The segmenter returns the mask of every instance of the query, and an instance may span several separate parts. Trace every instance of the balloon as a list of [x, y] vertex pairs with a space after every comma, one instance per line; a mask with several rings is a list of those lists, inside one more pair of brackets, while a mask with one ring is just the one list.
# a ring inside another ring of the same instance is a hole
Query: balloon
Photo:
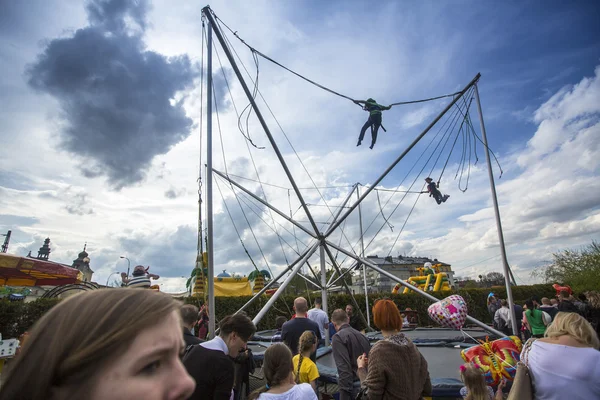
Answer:
[[462, 328], [466, 319], [468, 312], [465, 300], [460, 295], [452, 295], [429, 306], [428, 311], [430, 318], [442, 326], [457, 330]]
[[461, 351], [461, 356], [466, 362], [470, 362], [477, 366], [483, 373], [487, 384], [494, 386], [500, 383], [503, 378], [513, 381], [516, 371], [516, 365], [520, 358], [520, 353], [522, 349], [522, 342], [517, 336], [509, 336], [492, 342], [486, 341], [480, 345], [468, 348]]

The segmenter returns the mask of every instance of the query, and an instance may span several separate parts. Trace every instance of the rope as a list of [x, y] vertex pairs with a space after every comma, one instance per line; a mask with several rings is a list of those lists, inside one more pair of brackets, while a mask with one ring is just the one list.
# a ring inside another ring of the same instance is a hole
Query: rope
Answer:
[[392, 232], [393, 232], [393, 226], [385, 216], [383, 212], [383, 208], [382, 208], [378, 191], [376, 191], [376, 195], [378, 204], [380, 211], [381, 214], [383, 218], [389, 227]]
[[[354, 103], [358, 100], [338, 92], [314, 81], [289, 68], [251, 46], [234, 31], [211, 10], [212, 14], [219, 24], [223, 24], [227, 29], [255, 55], [258, 55], [267, 60], [315, 86], [332, 94], [351, 101]], [[453, 97], [461, 92], [455, 92], [455, 93], [438, 96], [424, 99], [409, 101], [397, 102], [390, 104], [390, 106], [410, 104], [426, 102], [449, 97]]]
[[[262, 256], [266, 266], [272, 276], [274, 276], [272, 271], [259, 243], [250, 223], [242, 207], [238, 197], [232, 184], [230, 183], [231, 190], [233, 191], [235, 198], [247, 224], [254, 239]], [[213, 83], [213, 96], [215, 108], [215, 115], [216, 115], [222, 152], [225, 171], [227, 175], [227, 165], [223, 143], [224, 144], [220, 122], [218, 107], [214, 85]], [[245, 246], [243, 246], [245, 250], [252, 262], [256, 269], [256, 266]], [[224, 197], [223, 199], [225, 204], [226, 204]], [[241, 236], [240, 239], [241, 242]]]
[[[251, 160], [253, 167], [258, 179], [263, 196], [264, 200], [268, 202], [267, 196], [261, 181], [259, 172], [257, 167], [253, 156], [248, 143], [252, 144], [256, 148], [261, 149], [261, 147], [256, 146], [250, 138], [248, 124], [247, 122], [247, 137], [244, 133], [240, 125], [241, 117], [244, 112], [244, 110], [248, 108], [248, 105], [242, 112], [242, 114], [238, 114], [237, 107], [235, 103], [227, 77], [220, 58], [219, 53], [215, 47], [215, 52], [225, 81], [234, 109], [238, 118], [238, 127], [243, 136], [247, 139], [246, 144], [247, 150]], [[269, 207], [269, 211], [273, 224], [273, 228], [277, 235], [281, 250], [287, 265], [289, 262], [282, 243], [281, 236], [278, 232], [275, 224], [273, 214], [271, 209]], [[255, 91], [257, 87], [258, 81], [255, 81]], [[257, 80], [258, 78], [258, 63], [257, 65]], [[255, 97], [256, 93], [253, 93], [253, 97]], [[235, 189], [234, 191], [233, 191], [235, 196]], [[248, 221], [249, 227], [250, 225]]]
[[[327, 205], [327, 202], [322, 194], [304, 163], [294, 147], [285, 131], [258, 87], [256, 85], [256, 91], [260, 96], [288, 143], [292, 149], [296, 157], [300, 163], [320, 197], [324, 204]], [[235, 49], [231, 44], [227, 36], [223, 33], [224, 40], [230, 43], [228, 48], [230, 48], [236, 56], [251, 81], [254, 82], [250, 74], [243, 61]], [[236, 35], [225, 23], [216, 16], [213, 11], [213, 14], [218, 24], [223, 23], [227, 28], [229, 30]], [[344, 233], [343, 234], [348, 244], [356, 255], [354, 247]], [[327, 207], [330, 214], [330, 218], [334, 216], [334, 214], [328, 206]]]

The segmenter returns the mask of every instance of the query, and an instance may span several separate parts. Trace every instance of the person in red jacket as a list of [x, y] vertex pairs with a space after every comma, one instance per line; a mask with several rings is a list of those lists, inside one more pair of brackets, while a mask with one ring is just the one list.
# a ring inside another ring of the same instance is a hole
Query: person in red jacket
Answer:
[[431, 197], [433, 196], [436, 201], [438, 205], [447, 200], [450, 196], [446, 194], [447, 195], [442, 195], [442, 194], [438, 189], [436, 183], [432, 180], [433, 179], [429, 177], [424, 180], [427, 182], [427, 187], [429, 194], [430, 198]]

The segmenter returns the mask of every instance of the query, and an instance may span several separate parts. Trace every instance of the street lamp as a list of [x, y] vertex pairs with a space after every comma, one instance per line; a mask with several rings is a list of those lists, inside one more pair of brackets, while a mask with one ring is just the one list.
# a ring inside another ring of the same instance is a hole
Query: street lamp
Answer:
[[110, 277], [115, 274], [117, 274], [120, 272], [113, 272], [108, 276], [107, 280], [106, 285], [107, 288], [109, 284]]
[[130, 267], [130, 262], [129, 258], [128, 258], [124, 256], [120, 256], [121, 259], [126, 259], [128, 262], [127, 277], [127, 278], [129, 277]]

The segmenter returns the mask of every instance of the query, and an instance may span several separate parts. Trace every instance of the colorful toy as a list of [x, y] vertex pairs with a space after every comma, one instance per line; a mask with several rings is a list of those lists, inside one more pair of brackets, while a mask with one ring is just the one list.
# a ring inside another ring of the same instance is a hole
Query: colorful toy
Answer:
[[563, 291], [565, 291], [569, 293], [570, 296], [571, 294], [572, 296], [573, 292], [569, 285], [560, 286], [560, 285], [555, 283], [551, 286], [556, 290], [556, 295], [558, 296]]
[[452, 295], [432, 304], [428, 308], [429, 317], [442, 326], [457, 330], [461, 329], [465, 322], [468, 312], [467, 306], [465, 301], [460, 295]]
[[132, 273], [132, 278], [129, 278], [126, 273], [121, 273], [122, 281], [125, 286], [135, 288], [151, 288], [151, 279], [159, 279], [159, 276], [148, 272], [150, 267], [145, 268], [141, 265], [137, 265], [134, 269]]
[[510, 336], [490, 342], [487, 340], [479, 345], [461, 351], [461, 356], [466, 362], [470, 362], [477, 366], [483, 373], [487, 384], [494, 386], [500, 383], [503, 378], [512, 381], [515, 377], [517, 362], [519, 361], [522, 348], [522, 341], [516, 336]]

